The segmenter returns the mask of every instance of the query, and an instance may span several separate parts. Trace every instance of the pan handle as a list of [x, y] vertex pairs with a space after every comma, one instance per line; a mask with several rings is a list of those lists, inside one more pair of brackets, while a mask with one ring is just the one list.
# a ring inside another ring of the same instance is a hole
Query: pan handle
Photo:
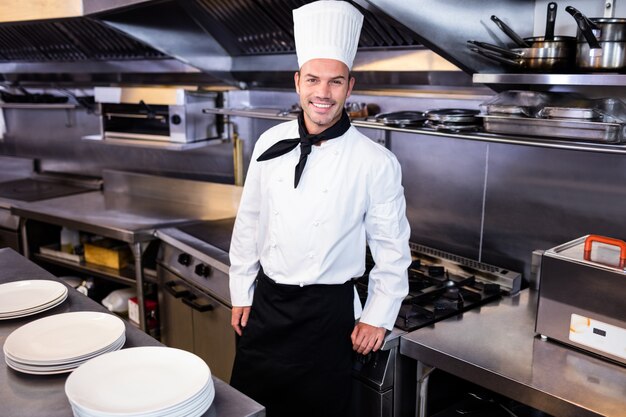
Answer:
[[480, 48], [470, 48], [471, 51], [479, 54], [480, 55], [504, 64], [513, 66], [518, 67], [522, 67], [523, 65], [521, 61], [513, 59], [506, 58], [493, 51], [478, 49]]
[[591, 256], [592, 247], [592, 243], [595, 242], [602, 243], [620, 248], [620, 263], [619, 267], [623, 269], [626, 265], [626, 242], [621, 240], [598, 235], [590, 235], [585, 239], [584, 246], [584, 260], [590, 260]]
[[554, 34], [555, 24], [557, 12], [557, 2], [549, 2], [547, 8], [546, 29], [544, 39], [546, 41], [554, 41]]
[[495, 45], [484, 42], [469, 40], [467, 43], [479, 49], [486, 50], [499, 53], [501, 55], [507, 58], [514, 59], [522, 58], [522, 54], [517, 53], [505, 48], [500, 47]]
[[593, 33], [593, 29], [598, 29], [597, 25], [591, 21], [583, 14], [578, 10], [571, 6], [566, 6], [565, 10], [576, 20], [579, 29], [584, 36], [587, 41], [589, 45], [590, 49], [602, 49], [596, 37]]
[[520, 47], [526, 48], [531, 46], [525, 41], [515, 32], [507, 25], [495, 15], [491, 15], [491, 20], [510, 38]]

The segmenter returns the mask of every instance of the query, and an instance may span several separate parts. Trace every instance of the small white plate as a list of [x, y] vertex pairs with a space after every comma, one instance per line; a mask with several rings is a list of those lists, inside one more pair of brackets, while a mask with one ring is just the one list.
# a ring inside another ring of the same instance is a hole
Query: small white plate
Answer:
[[5, 315], [14, 313], [18, 314], [22, 311], [37, 308], [61, 297], [64, 292], [67, 292], [67, 287], [61, 283], [50, 280], [25, 280], [23, 281], [16, 281], [0, 284], [0, 314]]
[[37, 314], [41, 312], [46, 311], [55, 307], [63, 303], [68, 296], [67, 290], [62, 296], [49, 303], [42, 305], [32, 309], [23, 310], [19, 312], [16, 312], [4, 315], [0, 315], [0, 320], [6, 320], [25, 317]]
[[125, 342], [125, 336], [120, 341], [109, 347], [105, 350], [101, 351], [77, 361], [48, 365], [23, 363], [18, 361], [16, 361], [9, 356], [5, 354], [5, 361], [8, 366], [17, 371], [29, 374], [42, 375], [62, 373], [70, 372], [87, 361], [98, 355], [118, 350], [122, 348]]
[[36, 320], [26, 324], [13, 331], [6, 339], [3, 349], [6, 355], [11, 357], [15, 361], [32, 364], [56, 364], [76, 360], [107, 348], [116, 342], [125, 332], [125, 326], [123, 320], [111, 314], [85, 311], [87, 312], [73, 312], [53, 315]]

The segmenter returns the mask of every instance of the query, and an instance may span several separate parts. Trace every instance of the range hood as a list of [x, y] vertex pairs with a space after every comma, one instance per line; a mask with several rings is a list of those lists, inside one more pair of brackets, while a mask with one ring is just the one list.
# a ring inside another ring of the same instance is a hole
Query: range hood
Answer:
[[[56, 77], [74, 80], [81, 76], [93, 82], [119, 82], [157, 83], [162, 79], [170, 83], [219, 83], [243, 88], [292, 86], [292, 75], [297, 66], [293, 36], [292, 10], [311, 0], [49, 0], [64, 5], [62, 9], [40, 10], [22, 15], [0, 13], [0, 71], [8, 81], [52, 80]], [[423, 36], [423, 29], [432, 29], [428, 16], [436, 19], [442, 8], [454, 6], [465, 15], [454, 23], [462, 30], [470, 9], [460, 1], [441, 1], [435, 6], [425, 1], [365, 0], [351, 0], [364, 13], [365, 19], [354, 69], [359, 74], [359, 85], [394, 87], [428, 85], [471, 86], [470, 74], [481, 69], [480, 62], [468, 62], [467, 52], [448, 47], [445, 36], [441, 39]], [[495, 10], [501, 10], [497, 1], [491, 0]], [[26, 0], [9, 0], [21, 4]], [[466, 37], [465, 32], [456, 37]]]

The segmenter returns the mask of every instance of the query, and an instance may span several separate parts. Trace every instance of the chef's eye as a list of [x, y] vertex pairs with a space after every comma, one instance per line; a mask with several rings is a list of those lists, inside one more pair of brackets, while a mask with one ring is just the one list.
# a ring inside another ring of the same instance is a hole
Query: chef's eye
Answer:
[[337, 86], [343, 85], [343, 80], [339, 79], [335, 80], [332, 80], [331, 84], [332, 83], [334, 85], [339, 85]]
[[315, 78], [309, 78], [305, 80], [306, 82], [306, 83], [310, 84], [314, 84], [319, 80]]

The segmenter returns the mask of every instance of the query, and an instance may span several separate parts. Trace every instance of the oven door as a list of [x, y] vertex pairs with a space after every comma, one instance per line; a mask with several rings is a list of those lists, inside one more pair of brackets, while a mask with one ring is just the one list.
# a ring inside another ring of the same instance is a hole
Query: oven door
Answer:
[[235, 333], [230, 324], [231, 316], [231, 309], [210, 295], [197, 289], [161, 265], [157, 265], [157, 272], [159, 287], [159, 299], [162, 342], [168, 346], [183, 349], [194, 353], [203, 359], [209, 366], [213, 375], [229, 383], [235, 354]]

